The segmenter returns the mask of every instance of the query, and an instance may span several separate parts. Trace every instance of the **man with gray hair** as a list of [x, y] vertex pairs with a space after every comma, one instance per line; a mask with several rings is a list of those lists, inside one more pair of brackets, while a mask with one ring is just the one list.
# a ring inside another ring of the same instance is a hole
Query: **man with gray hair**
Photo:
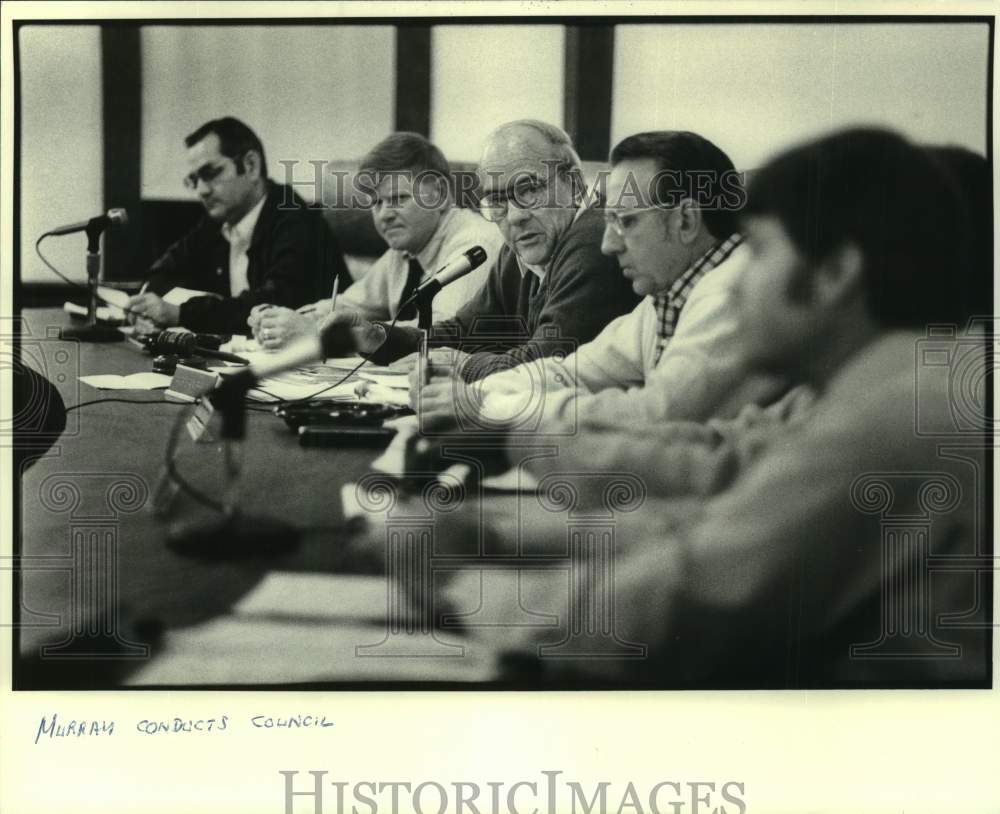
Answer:
[[[434, 325], [429, 344], [463, 348], [462, 376], [468, 381], [567, 349], [567, 341], [572, 345], [591, 341], [612, 319], [631, 310], [639, 299], [618, 270], [616, 260], [600, 253], [604, 224], [601, 211], [587, 207], [581, 162], [567, 134], [558, 127], [536, 120], [518, 120], [499, 126], [488, 136], [478, 170], [481, 187], [480, 213], [498, 227], [505, 244], [485, 283], [453, 318]], [[416, 350], [420, 332], [412, 328], [392, 327], [345, 314], [334, 318], [352, 324], [359, 351], [370, 354], [376, 362], [387, 362]]]

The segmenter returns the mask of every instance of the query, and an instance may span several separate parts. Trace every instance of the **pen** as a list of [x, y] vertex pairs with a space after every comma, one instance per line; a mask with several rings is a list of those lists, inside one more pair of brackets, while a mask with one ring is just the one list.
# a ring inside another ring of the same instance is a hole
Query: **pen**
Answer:
[[334, 282], [331, 297], [330, 313], [333, 314], [335, 309], [336, 303], [338, 297], [340, 280], [339, 276], [336, 276]]
[[426, 330], [421, 330], [421, 333], [418, 346], [418, 381], [421, 386], [430, 384], [431, 378], [428, 343]]

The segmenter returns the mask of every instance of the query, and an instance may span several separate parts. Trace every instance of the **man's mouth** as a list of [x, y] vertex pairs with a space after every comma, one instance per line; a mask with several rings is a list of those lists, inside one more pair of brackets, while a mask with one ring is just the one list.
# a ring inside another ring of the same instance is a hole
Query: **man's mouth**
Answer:
[[530, 245], [536, 242], [542, 237], [540, 233], [535, 233], [533, 232], [524, 234], [516, 238], [516, 243], [520, 245]]

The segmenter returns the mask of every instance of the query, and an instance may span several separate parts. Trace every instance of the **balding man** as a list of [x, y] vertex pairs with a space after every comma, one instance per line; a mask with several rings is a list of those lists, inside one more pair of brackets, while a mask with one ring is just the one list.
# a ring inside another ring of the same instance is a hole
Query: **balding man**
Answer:
[[[585, 205], [585, 188], [580, 161], [567, 134], [553, 125], [534, 120], [520, 120], [501, 125], [488, 136], [479, 167], [482, 196], [479, 209], [484, 217], [498, 226], [505, 244], [483, 287], [449, 320], [434, 325], [430, 344], [462, 348], [462, 376], [468, 381], [567, 349], [567, 345], [591, 341], [611, 320], [631, 310], [639, 299], [619, 271], [615, 259], [600, 253], [604, 224], [602, 213]], [[379, 362], [387, 362], [416, 350], [420, 332], [410, 328], [394, 328], [353, 317], [354, 335], [360, 350]]]

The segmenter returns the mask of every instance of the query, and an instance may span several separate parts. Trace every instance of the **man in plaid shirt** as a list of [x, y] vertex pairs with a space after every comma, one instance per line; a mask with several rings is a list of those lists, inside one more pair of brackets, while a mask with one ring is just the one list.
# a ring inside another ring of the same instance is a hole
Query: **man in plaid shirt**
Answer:
[[[466, 430], [471, 423], [495, 429], [568, 433], [584, 427], [621, 427], [681, 420], [699, 421], [735, 415], [745, 404], [768, 404], [784, 391], [784, 383], [748, 370], [741, 352], [732, 297], [745, 252], [735, 220], [745, 198], [741, 178], [724, 152], [705, 138], [691, 132], [665, 131], [633, 135], [620, 142], [611, 153], [602, 252], [617, 257], [623, 274], [644, 298], [633, 311], [614, 320], [593, 340], [562, 359], [551, 358], [496, 374], [480, 382], [474, 395], [454, 379], [437, 378], [411, 397], [426, 427], [448, 428], [457, 418]], [[447, 351], [435, 351], [434, 363], [445, 368]]]

